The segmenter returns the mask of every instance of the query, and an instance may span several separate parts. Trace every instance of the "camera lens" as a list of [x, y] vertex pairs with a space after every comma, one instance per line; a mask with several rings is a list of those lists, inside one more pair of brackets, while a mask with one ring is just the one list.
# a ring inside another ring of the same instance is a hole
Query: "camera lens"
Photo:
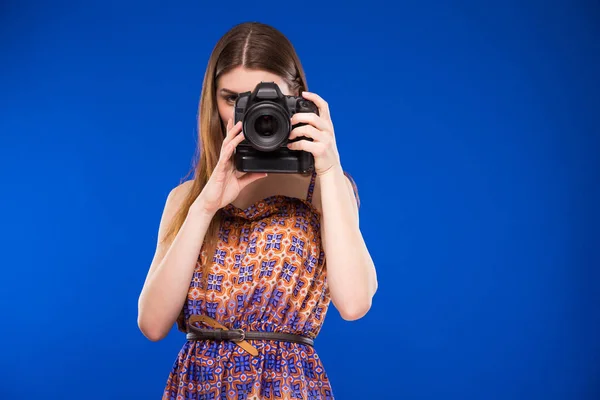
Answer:
[[264, 136], [271, 136], [277, 131], [279, 127], [276, 119], [271, 115], [262, 115], [257, 118], [254, 125], [255, 132], [259, 135]]
[[269, 101], [262, 101], [251, 106], [246, 112], [243, 118], [243, 128], [244, 134], [249, 143], [257, 150], [268, 152], [274, 151], [284, 144], [288, 137], [291, 130], [289, 112], [279, 104]]

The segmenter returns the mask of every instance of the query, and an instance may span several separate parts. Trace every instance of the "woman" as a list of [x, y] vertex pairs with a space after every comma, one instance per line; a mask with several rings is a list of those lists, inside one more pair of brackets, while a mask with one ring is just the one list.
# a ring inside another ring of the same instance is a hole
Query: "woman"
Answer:
[[[312, 343], [320, 330], [331, 300], [344, 319], [349, 321], [359, 319], [367, 313], [377, 286], [376, 272], [358, 226], [358, 199], [354, 182], [342, 169], [335, 143], [333, 126], [326, 102], [316, 94], [308, 93], [303, 69], [291, 43], [276, 29], [260, 23], [244, 23], [234, 27], [219, 40], [210, 58], [204, 79], [199, 111], [200, 159], [194, 178], [173, 189], [167, 198], [160, 224], [158, 245], [139, 299], [138, 325], [145, 336], [153, 341], [164, 339], [175, 322], [187, 338], [167, 380], [163, 399], [256, 399], [332, 399], [333, 395], [329, 379]], [[289, 149], [311, 152], [314, 157], [314, 171], [309, 174], [238, 173], [231, 159], [236, 147], [244, 138], [240, 123], [233, 124], [233, 107], [238, 94], [249, 91], [262, 81], [277, 83], [283, 94], [301, 96], [317, 105], [319, 113], [294, 113], [290, 123], [305, 125], [293, 129], [289, 138], [306, 137], [288, 145]]]

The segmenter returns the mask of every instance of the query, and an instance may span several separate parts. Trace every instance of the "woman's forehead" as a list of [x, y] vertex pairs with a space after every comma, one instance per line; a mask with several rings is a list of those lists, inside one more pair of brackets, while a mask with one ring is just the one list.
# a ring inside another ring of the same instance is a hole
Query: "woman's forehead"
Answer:
[[217, 90], [226, 89], [231, 92], [237, 93], [241, 93], [253, 90], [258, 83], [262, 82], [274, 82], [279, 85], [283, 92], [287, 92], [287, 86], [281, 77], [268, 71], [258, 70], [252, 70], [241, 67], [238, 67], [220, 76], [217, 83]]

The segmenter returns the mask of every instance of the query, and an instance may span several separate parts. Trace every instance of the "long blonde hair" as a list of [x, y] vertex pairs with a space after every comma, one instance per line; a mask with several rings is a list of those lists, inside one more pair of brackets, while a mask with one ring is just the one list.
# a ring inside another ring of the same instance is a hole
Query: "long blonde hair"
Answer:
[[[198, 146], [191, 172], [195, 172], [192, 185], [180, 208], [175, 215], [164, 239], [165, 243], [172, 241], [186, 219], [190, 206], [201, 192], [215, 168], [219, 158], [220, 150], [224, 137], [225, 129], [219, 115], [216, 99], [216, 83], [220, 76], [237, 67], [267, 71], [280, 76], [292, 92], [298, 95], [307, 90], [306, 79], [301, 63], [291, 42], [278, 30], [268, 25], [257, 22], [247, 22], [236, 25], [223, 35], [212, 51], [204, 77], [198, 112]], [[217, 237], [222, 218], [220, 209], [210, 223], [202, 248], [206, 251], [202, 271], [203, 281], [207, 278], [212, 262], [212, 256], [216, 249]]]

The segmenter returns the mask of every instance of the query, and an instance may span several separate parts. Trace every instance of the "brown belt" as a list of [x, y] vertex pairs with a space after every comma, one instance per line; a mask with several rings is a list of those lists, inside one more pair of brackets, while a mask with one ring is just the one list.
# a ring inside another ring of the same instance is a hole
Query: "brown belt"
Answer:
[[[272, 340], [299, 343], [314, 346], [313, 339], [300, 335], [280, 332], [246, 331], [239, 329], [229, 329], [215, 320], [205, 315], [192, 315], [188, 321], [188, 332], [186, 335], [186, 340], [199, 340], [232, 341], [254, 356], [258, 356], [258, 350], [245, 340]], [[201, 329], [191, 324], [201, 322], [216, 329]]]

